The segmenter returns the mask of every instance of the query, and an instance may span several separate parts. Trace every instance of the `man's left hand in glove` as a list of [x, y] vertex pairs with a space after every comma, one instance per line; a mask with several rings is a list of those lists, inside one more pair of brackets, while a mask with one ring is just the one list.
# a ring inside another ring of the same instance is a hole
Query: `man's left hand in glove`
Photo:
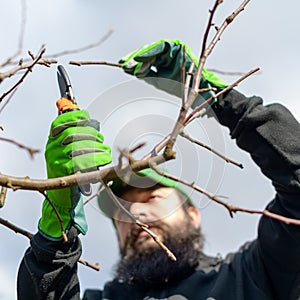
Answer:
[[[191, 64], [194, 63], [193, 73], [198, 66], [198, 59], [192, 52], [189, 47], [179, 40], [173, 40], [163, 39], [149, 45], [145, 45], [121, 58], [119, 61], [122, 65], [123, 70], [127, 73], [135, 76], [158, 88], [176, 96], [181, 97], [182, 92], [182, 88], [181, 84], [182, 80], [181, 76], [182, 71], [181, 70], [183, 61], [185, 61], [186, 71], [187, 73]], [[201, 93], [191, 107], [195, 107], [215, 94], [211, 88], [216, 88], [220, 90], [228, 86], [226, 82], [213, 73], [203, 68], [199, 89], [206, 89], [206, 91]], [[216, 99], [210, 103], [211, 104], [215, 103]]]

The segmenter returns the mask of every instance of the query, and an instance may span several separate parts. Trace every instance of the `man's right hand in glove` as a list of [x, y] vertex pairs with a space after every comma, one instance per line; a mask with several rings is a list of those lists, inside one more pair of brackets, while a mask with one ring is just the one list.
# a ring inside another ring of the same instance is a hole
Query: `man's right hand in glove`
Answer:
[[[52, 123], [48, 140], [45, 154], [48, 178], [54, 178], [74, 174], [75, 172], [92, 170], [100, 166], [106, 165], [112, 161], [111, 152], [111, 148], [103, 144], [103, 137], [99, 131], [99, 123], [94, 120], [90, 120], [88, 112], [84, 110], [75, 110], [59, 115]], [[63, 229], [67, 232], [74, 225], [80, 233], [86, 234], [87, 226], [84, 213], [82, 197], [79, 187], [74, 187], [47, 191], [47, 195], [54, 205], [63, 221]], [[51, 240], [62, 240], [62, 231], [56, 214], [49, 202], [45, 199], [43, 205], [42, 212], [42, 216], [39, 222], [39, 232], [45, 237]]]
[[[185, 57], [187, 73], [193, 61], [195, 66], [192, 72], [195, 72], [198, 65], [198, 59], [185, 44], [178, 40], [161, 40], [150, 45], [146, 45], [126, 55], [119, 60], [125, 72], [144, 80], [154, 86], [171, 94], [181, 97], [181, 70], [183, 60]], [[214, 87], [218, 89], [222, 89], [229, 85], [228, 84], [212, 72], [203, 69], [199, 88], [210, 88]], [[215, 94], [212, 90], [206, 92], [202, 92], [193, 105], [195, 107]]]

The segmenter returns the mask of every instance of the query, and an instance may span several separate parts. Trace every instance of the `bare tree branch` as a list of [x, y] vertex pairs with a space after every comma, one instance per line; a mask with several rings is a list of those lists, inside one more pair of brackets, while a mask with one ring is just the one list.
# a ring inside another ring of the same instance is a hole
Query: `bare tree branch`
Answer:
[[[209, 11], [210, 15], [206, 29], [203, 38], [202, 45], [202, 49], [200, 54], [199, 63], [193, 83], [192, 89], [196, 92], [199, 88], [201, 79], [202, 71], [209, 53], [207, 53], [207, 49], [206, 47], [208, 38], [211, 28], [213, 20], [213, 18], [218, 6], [224, 1], [221, 0], [216, 0], [212, 10]], [[190, 105], [192, 105], [193, 101], [191, 98]], [[217, 34], [219, 31], [218, 29]]]
[[107, 33], [96, 42], [94, 43], [92, 43], [83, 47], [75, 49], [67, 50], [45, 56], [47, 58], [60, 57], [72, 54], [80, 53], [91, 49], [99, 46], [104, 42], [112, 35], [113, 31], [113, 29], [110, 29]]
[[[10, 229], [16, 233], [23, 235], [29, 239], [32, 239], [33, 235], [33, 234], [13, 224], [7, 220], [4, 220], [4, 219], [0, 217], [0, 224]], [[93, 269], [97, 271], [100, 271], [99, 263], [93, 264], [82, 259], [79, 259], [78, 262]]]
[[261, 210], [256, 210], [246, 209], [239, 207], [233, 205], [227, 202], [221, 200], [220, 197], [224, 197], [225, 196], [215, 195], [203, 189], [198, 186], [193, 182], [191, 183], [187, 181], [170, 174], [166, 173], [153, 164], [152, 163], [151, 168], [154, 170], [160, 175], [171, 179], [181, 183], [192, 188], [208, 197], [211, 200], [225, 207], [228, 211], [231, 217], [233, 217], [233, 213], [239, 212], [243, 212], [253, 214], [260, 214], [276, 220], [282, 222], [286, 224], [290, 224], [300, 226], [300, 220], [290, 218], [279, 215], [271, 212], [267, 210], [259, 211]]
[[222, 25], [217, 31], [209, 46], [206, 49], [206, 44], [209, 31], [212, 25], [212, 19], [218, 5], [222, 3], [222, 0], [217, 0], [212, 11], [211, 12], [211, 16], [208, 23], [206, 32], [203, 41], [202, 51], [199, 60], [199, 65], [197, 69], [196, 74], [193, 80], [192, 88], [189, 93], [188, 99], [184, 106], [181, 107], [176, 123], [170, 135], [170, 138], [165, 148], [164, 153], [165, 158], [175, 158], [177, 154], [173, 151], [173, 147], [175, 143], [177, 138], [181, 131], [184, 125], [186, 116], [188, 110], [194, 102], [197, 96], [200, 85], [202, 70], [209, 55], [220, 38], [225, 29], [233, 20], [244, 8], [250, 0], [244, 1], [230, 16], [226, 18]]
[[1, 187], [0, 198], [0, 208], [2, 208], [4, 206], [6, 198], [7, 192], [7, 188], [5, 187]]
[[12, 230], [16, 233], [19, 233], [25, 236], [30, 239], [33, 237], [33, 234], [13, 224], [9, 222], [9, 221], [2, 218], [0, 218], [0, 224], [1, 224], [6, 227]]
[[179, 134], [183, 137], [187, 139], [193, 143], [194, 143], [210, 151], [224, 160], [228, 163], [234, 164], [235, 165], [241, 168], [243, 168], [243, 166], [242, 164], [237, 162], [233, 160], [228, 158], [222, 154], [218, 152], [209, 146], [191, 137], [186, 133], [183, 131]]
[[63, 225], [63, 221], [55, 205], [44, 191], [40, 191], [40, 192], [46, 199], [51, 206], [55, 213], [57, 217], [58, 221], [59, 222], [62, 234], [63, 239], [66, 243], [68, 240], [67, 235], [64, 229]]
[[11, 100], [18, 89], [18, 87], [14, 89], [7, 99], [2, 106], [0, 110], [0, 115], [8, 104], [9, 104], [10, 100]]
[[242, 76], [246, 74], [246, 72], [234, 71], [226, 71], [218, 69], [212, 68], [207, 68], [208, 71], [216, 73], [223, 75], [234, 76]]
[[[249, 0], [244, 0], [242, 4], [229, 16], [226, 18], [222, 25], [218, 28], [216, 33], [212, 40], [207, 48], [206, 47], [206, 39], [204, 38], [202, 50], [199, 61], [199, 65], [197, 71], [196, 78], [193, 85], [193, 90], [197, 90], [200, 85], [202, 70], [206, 62], [207, 58], [210, 54], [219, 40], [220, 40], [222, 34], [227, 27], [238, 15], [240, 13], [244, 10], [245, 6], [251, 1]], [[210, 27], [211, 27], [213, 15], [216, 11], [213, 9], [211, 12], [211, 17], [208, 24], [207, 28], [207, 32], [208, 32]], [[216, 2], [214, 7], [216, 9], [218, 5], [222, 3], [222, 0], [216, 0]]]
[[30, 56], [32, 61], [30, 63], [24, 64], [22, 63], [25, 61], [21, 60], [20, 60], [18, 64], [13, 68], [3, 73], [0, 73], [0, 83], [5, 79], [11, 77], [20, 71], [24, 70], [31, 71], [32, 67], [36, 64], [46, 65], [48, 67], [51, 62], [44, 59], [41, 59], [41, 57], [44, 53], [45, 52], [45, 48], [43, 46], [39, 54], [38, 53], [38, 58], [37, 60], [29, 49], [28, 54]]
[[[255, 68], [234, 82], [224, 89], [214, 95], [198, 106], [194, 108], [194, 109], [190, 114], [184, 121], [183, 125], [178, 131], [180, 135], [183, 133], [183, 128], [197, 117], [201, 117], [202, 116], [206, 113], [206, 109], [203, 107], [208, 104], [214, 99], [225, 93], [235, 87], [239, 85], [240, 81], [241, 82], [256, 72], [260, 70], [259, 68]], [[142, 160], [146, 160], [157, 155], [168, 143], [172, 135], [168, 135], [160, 142], [155, 146], [151, 152], [143, 157]], [[184, 98], [186, 98], [190, 83], [189, 78], [191, 77], [187, 76], [187, 81], [186, 79]], [[214, 151], [211, 151], [221, 157], [221, 154], [220, 154], [216, 151], [212, 149]], [[234, 164], [240, 166], [240, 164], [233, 161], [231, 162]], [[199, 146], [202, 142], [198, 142]], [[190, 74], [190, 71], [187, 73]], [[224, 159], [227, 161], [227, 158]], [[192, 64], [191, 67], [192, 69]]]
[[154, 147], [149, 154], [145, 155], [142, 159], [143, 160], [147, 160], [158, 155], [159, 152], [166, 146], [168, 141], [169, 141], [170, 137], [170, 135], [167, 136], [156, 145]]
[[69, 61], [69, 64], [78, 66], [89, 65], [105, 65], [114, 67], [118, 67], [121, 68], [122, 66], [122, 64], [115, 63], [103, 61]]
[[115, 167], [106, 168], [99, 171], [95, 171], [84, 173], [77, 172], [76, 174], [55, 178], [46, 179], [42, 180], [38, 179], [30, 179], [28, 176], [24, 178], [0, 174], [0, 186], [4, 186], [10, 188], [14, 190], [22, 189], [27, 190], [35, 190], [40, 191], [65, 188], [67, 187], [78, 186], [78, 183], [82, 184], [93, 183], [97, 183], [101, 181], [106, 180], [112, 179], [116, 177], [125, 175], [128, 171], [128, 169], [134, 172], [136, 172], [149, 167], [150, 162], [154, 163], [158, 165], [166, 161], [164, 155], [159, 155], [154, 157], [149, 160], [143, 160], [135, 161], [129, 166], [128, 164], [124, 165], [117, 169], [117, 172]]
[[[27, 70], [23, 75], [7, 92], [3, 93], [3, 94], [0, 98], [0, 104], [5, 97], [16, 89], [18, 85], [20, 85], [28, 74], [32, 71], [32, 69], [38, 62], [44, 53], [45, 53], [46, 49], [44, 48], [42, 48], [40, 52], [37, 56], [33, 61], [32, 63], [27, 66]], [[1, 77], [6, 75], [0, 74], [0, 84], [3, 79], [3, 77]]]
[[26, 20], [27, 14], [26, 2], [27, 1], [23, 0], [21, 2], [21, 21], [19, 37], [18, 48], [15, 54], [14, 54], [10, 57], [6, 59], [6, 61], [0, 64], [0, 68], [4, 67], [9, 64], [20, 55], [23, 50], [24, 39], [25, 33]]
[[[85, 46], [80, 48], [74, 49], [66, 50], [59, 52], [51, 54], [45, 55], [44, 59], [44, 63], [49, 63], [49, 64], [53, 63], [57, 63], [58, 61], [56, 58], [68, 55], [80, 53], [91, 49], [99, 46], [100, 45], [110, 37], [113, 32], [113, 31], [111, 28], [103, 37], [96, 42]], [[23, 62], [27, 62], [30, 60], [28, 59], [24, 59]], [[9, 64], [16, 63], [15, 61], [10, 61]], [[39, 63], [43, 64], [43, 60]]]
[[[239, 85], [239, 83], [246, 79], [246, 78], [259, 71], [260, 69], [261, 68], [256, 68], [252, 70], [251, 70], [233, 83], [231, 84], [227, 87], [223, 89], [205, 101], [198, 106], [194, 108], [194, 109], [186, 119], [185, 118], [184, 124], [185, 126], [192, 121], [195, 114], [201, 109], [208, 104], [214, 99], [225, 93], [230, 90]], [[205, 110], [204, 114], [206, 112]]]
[[33, 159], [35, 154], [39, 152], [40, 152], [40, 150], [31, 148], [31, 147], [26, 146], [12, 139], [1, 137], [0, 136], [0, 141], [3, 141], [11, 143], [19, 147], [19, 148], [27, 150], [31, 158]]
[[176, 261], [176, 258], [174, 254], [168, 249], [154, 232], [150, 230], [148, 225], [144, 223], [139, 220], [128, 210], [122, 204], [114, 194], [110, 188], [109, 185], [104, 182], [103, 183], [103, 184], [109, 196], [116, 206], [128, 216], [132, 221], [135, 224], [150, 235], [155, 242], [164, 250], [167, 255], [172, 261]]
[[94, 264], [93, 264], [82, 259], [79, 259], [78, 262], [95, 270], [96, 271], [100, 271], [100, 267], [98, 263]]

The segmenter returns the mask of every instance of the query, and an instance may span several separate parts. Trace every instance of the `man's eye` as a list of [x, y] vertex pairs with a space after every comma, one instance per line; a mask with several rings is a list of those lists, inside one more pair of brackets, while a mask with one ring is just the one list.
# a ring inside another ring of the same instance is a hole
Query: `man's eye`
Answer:
[[162, 199], [163, 198], [159, 195], [151, 195], [150, 198], [150, 202], [156, 202]]

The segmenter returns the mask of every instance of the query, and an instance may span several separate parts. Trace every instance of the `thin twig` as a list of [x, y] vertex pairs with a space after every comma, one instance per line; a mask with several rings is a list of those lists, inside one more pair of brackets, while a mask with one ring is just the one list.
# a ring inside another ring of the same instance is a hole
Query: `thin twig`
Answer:
[[129, 153], [131, 153], [131, 154], [144, 147], [146, 144], [145, 142], [142, 142], [140, 143], [134, 147], [130, 149], [129, 148]]
[[0, 218], [0, 224], [1, 224], [6, 227], [12, 230], [16, 233], [22, 234], [23, 235], [30, 239], [33, 237], [33, 234], [13, 224], [9, 222], [9, 221], [2, 218]]
[[[193, 90], [197, 90], [199, 87], [201, 78], [202, 70], [206, 62], [207, 58], [210, 54], [214, 48], [218, 41], [220, 41], [221, 36], [229, 24], [243, 11], [245, 7], [250, 1], [251, 0], [245, 0], [231, 15], [227, 17], [220, 27], [218, 29], [215, 35], [207, 48], [206, 49], [205, 42], [207, 41], [204, 41], [202, 50], [199, 61], [199, 64], [193, 85]], [[207, 32], [211, 26], [212, 22], [212, 18], [215, 11], [212, 11], [210, 19], [207, 28]], [[216, 7], [223, 2], [217, 0], [214, 7]]]
[[52, 201], [48, 196], [46, 192], [42, 191], [39, 191], [46, 199], [51, 206], [55, 213], [57, 217], [58, 221], [59, 222], [62, 234], [63, 239], [66, 243], [68, 240], [67, 235], [64, 229], [63, 225], [63, 221], [55, 205]]
[[107, 193], [110, 198], [116, 206], [117, 207], [127, 215], [133, 222], [133, 223], [137, 223], [137, 220], [133, 214], [124, 207], [124, 206], [118, 199], [112, 191], [110, 187], [111, 182], [107, 183], [103, 182], [103, 185], [106, 190]]
[[78, 262], [93, 269], [97, 271], [100, 271], [100, 267], [98, 263], [93, 264], [89, 262], [82, 259], [79, 259]]
[[7, 188], [5, 187], [1, 187], [0, 198], [0, 208], [2, 208], [4, 206], [6, 198], [7, 192]]
[[17, 86], [21, 84], [27, 75], [31, 72], [33, 67], [37, 64], [39, 60], [45, 52], [47, 50], [44, 48], [43, 47], [37, 57], [33, 61], [27, 68], [27, 70], [23, 75], [8, 91], [4, 93], [3, 94], [0, 98], [0, 102], [9, 94], [15, 89], [16, 89]]
[[[186, 79], [186, 82], [184, 83], [182, 105], [176, 122], [174, 127], [172, 131], [169, 135], [164, 152], [163, 156], [167, 159], [174, 158], [177, 156], [173, 150], [174, 145], [179, 134], [183, 129], [183, 124], [187, 113], [190, 106], [189, 107], [188, 98], [188, 92], [190, 88], [190, 82], [192, 77], [192, 73], [194, 66], [194, 62], [192, 62], [188, 71]], [[193, 90], [191, 90], [189, 95], [193, 94], [194, 95], [194, 99], [195, 101], [197, 95], [196, 94]]]
[[77, 66], [88, 65], [103, 65], [116, 67], [121, 68], [122, 66], [122, 64], [115, 63], [103, 61], [69, 61], [69, 64]]
[[33, 159], [35, 154], [39, 152], [40, 152], [40, 150], [31, 148], [31, 147], [26, 146], [12, 139], [1, 137], [0, 136], [0, 140], [3, 141], [11, 143], [19, 147], [19, 148], [27, 150], [31, 158]]
[[250, 0], [244, 1], [245, 2], [228, 17], [226, 19], [218, 30], [212, 41], [206, 49], [206, 40], [210, 29], [212, 24], [212, 19], [218, 5], [222, 3], [222, 0], [217, 0], [211, 13], [208, 24], [205, 36], [204, 37], [202, 51], [200, 56], [199, 63], [196, 73], [194, 77], [192, 88], [190, 91], [188, 99], [184, 106], [185, 107], [181, 107], [176, 123], [170, 136], [170, 139], [167, 144], [164, 151], [164, 155], [167, 159], [176, 157], [176, 153], [174, 152], [173, 147], [178, 136], [180, 132], [183, 127], [186, 116], [188, 110], [194, 102], [197, 96], [200, 85], [201, 77], [203, 68], [207, 58], [220, 38], [222, 34], [225, 29], [233, 20], [244, 8], [245, 6]]
[[[213, 18], [218, 6], [224, 1], [220, 0], [216, 0], [214, 5], [212, 9], [208, 12], [210, 12], [210, 16], [208, 22], [203, 38], [202, 43], [202, 49], [200, 54], [199, 63], [195, 76], [193, 83], [192, 90], [196, 91], [199, 89], [203, 67], [204, 67], [207, 57], [210, 54], [206, 54], [207, 49], [206, 47], [208, 38], [213, 21]], [[191, 100], [190, 105], [194, 102]]]
[[187, 74], [186, 81], [181, 84], [184, 85], [184, 105], [187, 105], [187, 101], [189, 93], [190, 88], [191, 80], [194, 75], [192, 72], [195, 66], [194, 62], [192, 62], [189, 69]]
[[21, 23], [19, 37], [18, 48], [15, 54], [14, 53], [11, 57], [7, 58], [5, 62], [1, 63], [0, 68], [4, 67], [9, 64], [16, 58], [19, 56], [23, 49], [24, 39], [25, 34], [26, 19], [27, 15], [26, 2], [27, 1], [23, 0], [21, 2]]
[[[21, 60], [15, 67], [5, 72], [1, 73], [0, 74], [0, 83], [4, 80], [13, 76], [17, 74], [17, 73], [24, 74], [28, 69], [32, 68], [33, 65], [32, 62], [24, 64], [22, 63], [25, 61]], [[42, 59], [38, 59], [35, 63], [37, 65], [42, 65], [49, 68], [51, 64], [55, 64], [59, 61], [55, 59], [46, 59], [40, 58]], [[34, 57], [30, 51], [28, 51], [28, 53], [32, 60], [34, 59]], [[25, 71], [24, 73], [20, 73], [23, 71]]]
[[139, 226], [151, 236], [152, 238], [162, 249], [172, 261], [176, 261], [177, 260], [175, 255], [171, 252], [159, 238], [157, 234], [156, 234], [143, 224], [139, 224], [140, 222], [138, 219], [136, 224]]
[[[192, 71], [194, 67], [194, 62], [192, 62], [187, 73], [187, 75], [185, 81], [186, 82], [182, 82], [183, 90], [182, 100], [182, 104], [181, 108], [183, 109], [187, 100], [189, 88], [190, 86], [190, 82], [193, 75]], [[172, 134], [170, 134], [167, 136], [153, 148], [151, 152], [143, 157], [142, 160], [147, 160], [158, 155], [159, 152], [168, 145], [169, 142], [172, 137]], [[179, 132], [184, 129], [182, 128]], [[184, 77], [183, 74], [182, 77]]]
[[[33, 235], [33, 234], [23, 229], [0, 217], [0, 224], [12, 230], [16, 233], [18, 233], [26, 237], [30, 240], [32, 239]], [[99, 263], [93, 264], [82, 259], [79, 259], [78, 262], [95, 270], [98, 271], [100, 270]]]
[[69, 50], [67, 50], [53, 54], [50, 54], [46, 56], [46, 58], [53, 57], [61, 57], [67, 55], [79, 53], [86, 51], [99, 46], [104, 42], [112, 35], [113, 31], [113, 29], [110, 29], [107, 33], [96, 42], [85, 46], [80, 48]]
[[159, 152], [165, 147], [168, 142], [170, 138], [170, 135], [167, 136], [161, 141], [156, 145], [153, 148], [149, 154], [145, 155], [142, 159], [143, 160], [147, 160], [158, 155]]
[[158, 244], [171, 260], [176, 261], [176, 257], [175, 256], [160, 240], [158, 236], [154, 232], [150, 230], [148, 225], [144, 223], [139, 220], [128, 210], [123, 205], [114, 194], [110, 188], [109, 185], [104, 182], [103, 183], [103, 184], [109, 196], [115, 205], [130, 218], [133, 222], [135, 224], [150, 235], [154, 241]]
[[[68, 50], [63, 51], [51, 54], [49, 54], [44, 57], [45, 61], [46, 62], [50, 62], [55, 63], [58, 61], [55, 58], [78, 53], [83, 52], [90, 49], [94, 48], [100, 45], [109, 38], [113, 31], [111, 28], [105, 35], [96, 42], [80, 48]], [[27, 62], [30, 60], [28, 59], [24, 59], [23, 62]]]
[[237, 166], [241, 168], [243, 168], [243, 166], [242, 164], [237, 162], [233, 160], [228, 158], [222, 154], [218, 152], [209, 146], [201, 142], [200, 141], [193, 138], [183, 131], [179, 134], [183, 137], [187, 139], [193, 143], [194, 143], [210, 151], [224, 160], [228, 163], [230, 163]]
[[[28, 64], [27, 62], [25, 65], [23, 60], [20, 60], [18, 64], [14, 67], [6, 72], [0, 73], [0, 83], [5, 79], [11, 77], [17, 73], [24, 70], [30, 70], [30, 72], [34, 64], [38, 64], [45, 65], [48, 67], [51, 62], [41, 58], [41, 56], [39, 59], [35, 59], [35, 58], [31, 51], [29, 49], [28, 54], [31, 58], [31, 60]], [[43, 51], [45, 52], [44, 48], [45, 49], [43, 46], [42, 49]]]
[[185, 87], [184, 83], [186, 82], [186, 55], [185, 46], [183, 46], [182, 51], [182, 58], [181, 73], [181, 83], [182, 81], [181, 87], [182, 91], [181, 92], [182, 106], [184, 106], [185, 102]]
[[216, 73], [223, 75], [232, 76], [244, 76], [242, 75], [246, 74], [246, 72], [232, 71], [226, 71], [218, 69], [212, 68], [207, 68], [208, 71]]
[[1, 114], [12, 98], [18, 89], [17, 87], [9, 96], [5, 102], [2, 106], [0, 110], [0, 114]]
[[86, 205], [87, 204], [95, 198], [99, 196], [100, 194], [105, 188], [103, 185], [95, 194], [91, 196], [86, 200], [84, 201], [83, 205]]
[[290, 224], [300, 226], [300, 220], [286, 217], [271, 212], [267, 210], [262, 210], [264, 211], [257, 210], [247, 209], [235, 206], [227, 202], [221, 200], [220, 197], [224, 197], [219, 195], [215, 195], [207, 191], [206, 191], [198, 186], [193, 182], [191, 183], [168, 173], [166, 173], [153, 164], [150, 167], [160, 175], [166, 177], [190, 187], [206, 196], [211, 200], [225, 207], [228, 211], [231, 217], [233, 218], [233, 213], [240, 212], [248, 213], [253, 214], [260, 214], [276, 220], [282, 222], [286, 224]]
[[194, 119], [193, 116], [202, 108], [207, 105], [214, 99], [227, 92], [240, 84], [240, 82], [241, 82], [256, 72], [257, 72], [261, 69], [260, 68], [256, 68], [252, 70], [251, 70], [233, 83], [231, 84], [227, 87], [223, 89], [205, 101], [196, 107], [194, 109], [186, 119], [184, 122], [184, 126], [191, 122], [192, 118]]
[[[193, 81], [193, 87], [190, 91], [189, 95], [187, 101], [185, 101], [185, 105], [181, 107], [176, 123], [170, 135], [166, 138], [162, 144], [167, 141], [164, 152], [164, 156], [166, 160], [171, 159], [177, 157], [173, 149], [177, 137], [186, 125], [192, 116], [190, 115], [187, 119], [186, 116], [187, 112], [195, 100], [198, 95], [201, 77], [203, 67], [209, 54], [210, 54], [216, 43], [227, 26], [238, 14], [245, 6], [250, 0], [246, 1], [229, 17], [227, 17], [222, 26], [217, 32], [217, 33], [207, 49], [206, 48], [206, 44], [209, 32], [212, 25], [212, 20], [215, 12], [217, 8], [223, 1], [217, 0], [211, 12], [205, 35], [203, 41], [202, 45], [202, 49], [196, 74]], [[196, 110], [194, 109], [193, 116], [202, 107], [211, 101], [219, 95], [218, 93], [215, 97], [211, 98], [206, 101]], [[185, 86], [186, 91], [188, 91], [190, 86], [186, 81]], [[188, 75], [193, 75], [192, 70], [189, 70]], [[186, 92], [183, 98], [187, 98]], [[224, 94], [224, 91], [220, 92]], [[148, 159], [149, 155], [146, 156]], [[204, 113], [207, 111], [205, 109]]]

